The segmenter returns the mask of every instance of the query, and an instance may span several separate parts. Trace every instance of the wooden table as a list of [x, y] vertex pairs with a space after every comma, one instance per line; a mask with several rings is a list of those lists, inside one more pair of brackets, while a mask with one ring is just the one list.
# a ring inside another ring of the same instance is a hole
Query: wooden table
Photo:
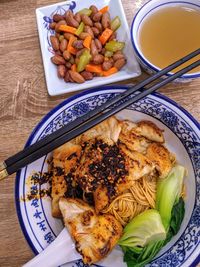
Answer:
[[[32, 130], [42, 117], [54, 107], [68, 97], [69, 95], [57, 97], [50, 97], [47, 92], [44, 75], [37, 29], [36, 27], [35, 8], [59, 2], [57, 0], [0, 0], [0, 20], [1, 24], [0, 41], [0, 90], [1, 94], [0, 101], [0, 161], [17, 152], [22, 149], [28, 137]], [[17, 267], [21, 265], [33, 257], [33, 254], [25, 240], [19, 225], [16, 213], [14, 196], [15, 180], [15, 174], [0, 182], [0, 266]], [[187, 110], [198, 120], [200, 120], [200, 79], [189, 84], [171, 84], [167, 86], [160, 91], [177, 102]], [[123, 0], [124, 8], [130, 25], [133, 16], [136, 11], [146, 1], [140, 0]], [[143, 73], [141, 77], [133, 82], [143, 79], [147, 75]]]

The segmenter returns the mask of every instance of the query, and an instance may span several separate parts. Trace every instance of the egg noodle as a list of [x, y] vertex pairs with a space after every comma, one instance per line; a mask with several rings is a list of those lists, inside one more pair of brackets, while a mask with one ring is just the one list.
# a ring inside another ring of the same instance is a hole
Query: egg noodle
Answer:
[[124, 226], [134, 217], [144, 211], [150, 208], [155, 208], [156, 190], [156, 177], [149, 177], [145, 176], [140, 179], [135, 181], [133, 186], [128, 190], [127, 190], [122, 194], [115, 198], [107, 208], [102, 211], [104, 213], [110, 213], [115, 216], [116, 219]]

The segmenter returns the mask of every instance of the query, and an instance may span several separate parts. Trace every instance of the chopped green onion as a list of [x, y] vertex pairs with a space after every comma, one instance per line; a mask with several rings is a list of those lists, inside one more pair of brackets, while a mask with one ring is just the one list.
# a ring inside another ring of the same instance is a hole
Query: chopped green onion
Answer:
[[79, 36], [83, 31], [84, 30], [84, 26], [85, 26], [83, 22], [81, 22], [75, 33], [75, 35]]
[[87, 8], [85, 8], [81, 10], [77, 13], [82, 14], [84, 14], [88, 16], [90, 16], [92, 14], [92, 10]]
[[80, 57], [77, 67], [77, 72], [82, 72], [85, 68], [87, 64], [89, 64], [90, 61], [92, 57], [89, 51], [90, 50], [85, 50], [81, 56]]
[[112, 40], [113, 41], [110, 41], [106, 44], [105, 49], [109, 51], [114, 52], [121, 50], [124, 48], [125, 44], [124, 42], [120, 42]]
[[111, 28], [114, 32], [115, 31], [121, 26], [121, 21], [119, 17], [120, 16], [116, 16], [111, 22]]

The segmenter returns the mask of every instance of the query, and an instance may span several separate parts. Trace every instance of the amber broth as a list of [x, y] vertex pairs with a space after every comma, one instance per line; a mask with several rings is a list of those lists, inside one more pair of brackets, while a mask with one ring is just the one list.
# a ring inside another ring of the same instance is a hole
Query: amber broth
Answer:
[[[155, 10], [144, 19], [140, 27], [139, 32], [139, 42], [140, 48], [145, 58], [154, 65], [159, 68], [163, 68], [200, 47], [200, 10], [191, 8], [188, 8], [188, 6], [169, 6], [164, 6], [159, 9]], [[191, 73], [200, 72], [200, 66], [191, 71]], [[190, 63], [200, 59], [200, 55], [192, 60], [191, 59]], [[183, 65], [175, 70], [178, 70], [185, 66], [189, 65], [189, 63]]]

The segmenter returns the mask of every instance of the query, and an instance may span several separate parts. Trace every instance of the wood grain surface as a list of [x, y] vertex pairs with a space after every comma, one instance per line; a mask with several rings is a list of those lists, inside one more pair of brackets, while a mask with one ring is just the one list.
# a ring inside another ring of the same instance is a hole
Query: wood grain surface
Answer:
[[[59, 2], [57, 0], [0, 0], [0, 23], [1, 27], [0, 36], [0, 123], [0, 161], [3, 160], [22, 149], [31, 131], [44, 115], [63, 100], [70, 96], [66, 95], [56, 97], [52, 97], [48, 96], [45, 82], [44, 73], [36, 24], [35, 8]], [[19, 225], [16, 213], [14, 196], [15, 184], [15, 175], [13, 175], [0, 182], [0, 266], [5, 267], [19, 267], [34, 256], [26, 241]], [[174, 100], [180, 105], [190, 112], [197, 120], [200, 120], [200, 79], [187, 84], [171, 84], [160, 90], [164, 94]], [[138, 0], [122, 0], [129, 24], [131, 23], [133, 16], [137, 10], [146, 1]], [[140, 78], [130, 81], [135, 83], [148, 75], [143, 73]]]

